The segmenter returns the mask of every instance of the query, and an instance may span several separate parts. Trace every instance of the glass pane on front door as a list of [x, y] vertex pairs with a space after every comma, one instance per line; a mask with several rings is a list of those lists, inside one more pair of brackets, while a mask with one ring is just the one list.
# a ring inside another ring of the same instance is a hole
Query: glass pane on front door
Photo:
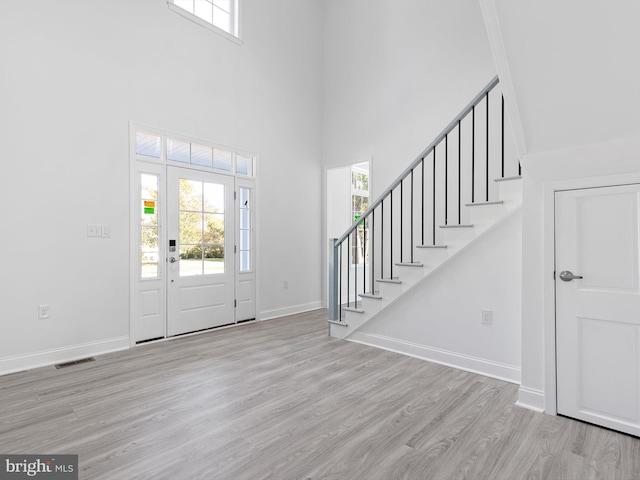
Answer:
[[179, 203], [180, 273], [181, 277], [187, 276], [217, 274], [225, 271], [224, 263], [225, 253], [224, 249], [225, 237], [225, 207], [224, 203], [225, 189], [224, 185], [205, 181], [180, 179], [179, 186]]

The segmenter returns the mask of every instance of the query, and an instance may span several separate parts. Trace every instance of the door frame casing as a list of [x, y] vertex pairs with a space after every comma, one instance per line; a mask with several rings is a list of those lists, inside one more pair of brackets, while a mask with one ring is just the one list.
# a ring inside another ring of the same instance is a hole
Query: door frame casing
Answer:
[[558, 181], [552, 181], [544, 184], [543, 191], [544, 202], [543, 211], [543, 226], [544, 230], [543, 247], [543, 256], [544, 284], [543, 288], [544, 310], [544, 410], [547, 414], [557, 415], [557, 386], [556, 363], [556, 298], [554, 273], [555, 269], [555, 223], [556, 193], [561, 191], [618, 186], [623, 185], [640, 184], [640, 173], [625, 174]]

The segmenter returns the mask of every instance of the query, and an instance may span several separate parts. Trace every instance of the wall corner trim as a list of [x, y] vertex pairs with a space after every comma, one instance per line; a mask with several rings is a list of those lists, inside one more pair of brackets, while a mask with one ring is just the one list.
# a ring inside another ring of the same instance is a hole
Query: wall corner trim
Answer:
[[517, 406], [540, 413], [545, 413], [545, 395], [543, 391], [526, 387], [520, 386], [518, 393], [518, 399], [516, 402]]

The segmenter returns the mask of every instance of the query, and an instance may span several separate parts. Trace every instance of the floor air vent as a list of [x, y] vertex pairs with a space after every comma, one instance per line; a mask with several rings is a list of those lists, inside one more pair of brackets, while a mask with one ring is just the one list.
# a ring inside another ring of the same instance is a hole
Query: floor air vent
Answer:
[[95, 358], [91, 357], [81, 359], [64, 363], [57, 364], [55, 365], [56, 369], [59, 369], [72, 366], [95, 361]]

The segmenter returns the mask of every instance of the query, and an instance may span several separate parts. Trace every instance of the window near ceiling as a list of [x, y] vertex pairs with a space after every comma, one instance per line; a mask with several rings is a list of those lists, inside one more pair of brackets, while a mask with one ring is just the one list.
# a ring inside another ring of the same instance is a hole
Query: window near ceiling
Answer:
[[240, 0], [168, 0], [167, 2], [170, 9], [178, 14], [230, 39], [237, 43], [241, 43], [239, 39], [239, 4]]

